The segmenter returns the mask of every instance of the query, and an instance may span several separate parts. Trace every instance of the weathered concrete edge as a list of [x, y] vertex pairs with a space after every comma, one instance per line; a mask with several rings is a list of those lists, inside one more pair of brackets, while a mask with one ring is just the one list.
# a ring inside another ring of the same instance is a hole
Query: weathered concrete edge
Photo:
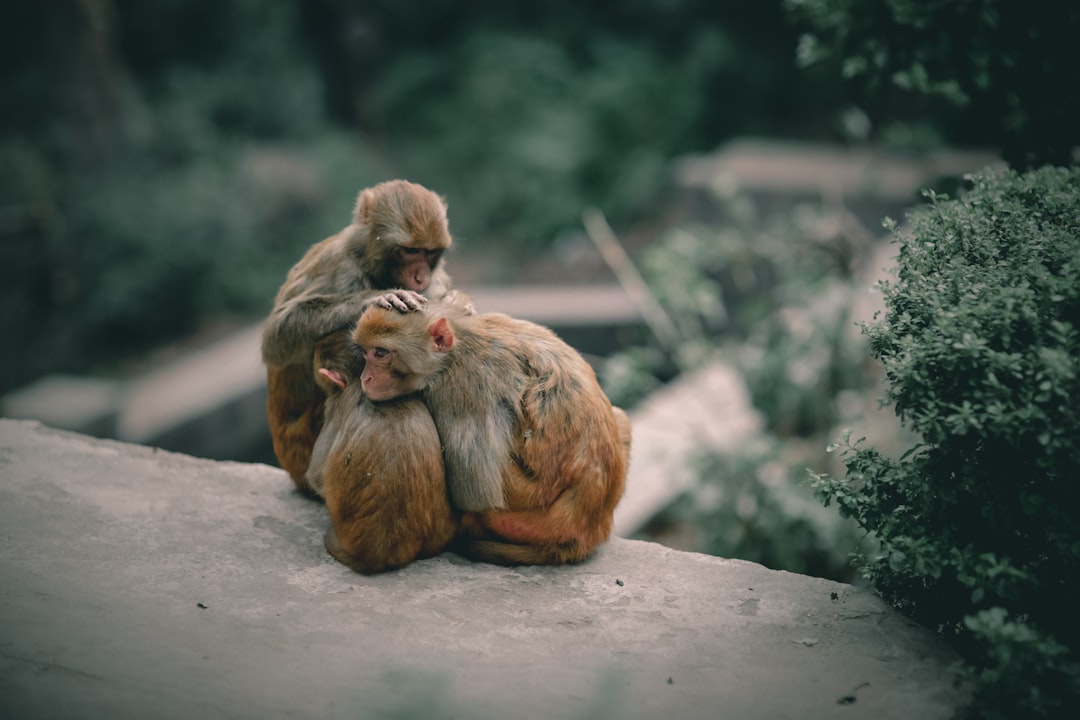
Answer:
[[[948, 679], [951, 656], [931, 633], [904, 620], [865, 589], [635, 541], [613, 539], [590, 561], [577, 567], [508, 569], [467, 562], [449, 553], [373, 579], [355, 575], [328, 558], [319, 541], [326, 511], [292, 492], [281, 470], [265, 466], [209, 461], [50, 429], [35, 423], [0, 422], [0, 713], [6, 717], [144, 717], [148, 706], [163, 717], [357, 716], [356, 708], [398, 708], [413, 693], [440, 713], [490, 717], [660, 717], [738, 717], [949, 718], [960, 699]], [[837, 703], [851, 692], [858, 698], [852, 707]]]

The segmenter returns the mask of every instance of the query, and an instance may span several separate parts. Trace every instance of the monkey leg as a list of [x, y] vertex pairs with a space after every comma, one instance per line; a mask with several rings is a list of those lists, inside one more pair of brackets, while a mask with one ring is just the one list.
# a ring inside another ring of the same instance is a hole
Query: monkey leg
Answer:
[[452, 549], [471, 560], [506, 566], [527, 565], [551, 565], [574, 564], [585, 560], [591, 555], [592, 550], [586, 550], [574, 541], [561, 545], [548, 545], [538, 546], [517, 544], [492, 540], [484, 540], [461, 538]]
[[[460, 553], [470, 558], [503, 565], [576, 563], [584, 560], [609, 536], [612, 523], [611, 513], [602, 508], [591, 508], [583, 505], [581, 495], [573, 488], [562, 493], [549, 508], [522, 510], [491, 510], [480, 513], [468, 513], [462, 522], [463, 532], [457, 547]], [[487, 534], [480, 534], [480, 523]]]
[[549, 476], [538, 484], [542, 487], [564, 486], [554, 499], [536, 493], [536, 472], [509, 475], [505, 489], [510, 508], [464, 514], [457, 550], [467, 557], [499, 564], [556, 564], [582, 562], [611, 534], [614, 508], [623, 494], [632, 440], [631, 424], [625, 411], [612, 407], [613, 423], [608, 431], [593, 437], [588, 453], [580, 453], [577, 460], [560, 465], [550, 465], [540, 449], [524, 463], [528, 467], [539, 468]]
[[283, 367], [268, 367], [268, 384], [267, 417], [275, 455], [281, 467], [285, 469], [299, 490], [308, 494], [312, 494], [306, 475], [315, 441], [322, 426], [325, 395], [310, 377], [310, 373], [301, 364]]
[[369, 575], [378, 573], [407, 564], [408, 560], [395, 563], [386, 557], [372, 553], [358, 552], [359, 548], [346, 549], [342, 544], [336, 528], [332, 525], [326, 532], [324, 536], [324, 545], [329, 553], [339, 562], [356, 572]]
[[[369, 575], [404, 567], [419, 558], [431, 557], [440, 553], [452, 542], [457, 530], [457, 521], [445, 499], [440, 506], [427, 507], [428, 498], [422, 498], [407, 481], [390, 483], [372, 482], [366, 479], [368, 472], [359, 477], [329, 477], [326, 489], [326, 505], [331, 525], [324, 536], [324, 546], [333, 557], [356, 572]], [[445, 489], [440, 487], [441, 494], [445, 498]]]

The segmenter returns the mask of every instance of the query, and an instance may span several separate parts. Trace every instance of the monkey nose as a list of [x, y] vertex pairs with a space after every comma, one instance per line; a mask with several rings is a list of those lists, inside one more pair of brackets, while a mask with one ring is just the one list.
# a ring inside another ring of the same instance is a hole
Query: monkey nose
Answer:
[[429, 276], [422, 273], [417, 273], [409, 278], [411, 286], [408, 289], [418, 292], [422, 292], [427, 289], [429, 282]]

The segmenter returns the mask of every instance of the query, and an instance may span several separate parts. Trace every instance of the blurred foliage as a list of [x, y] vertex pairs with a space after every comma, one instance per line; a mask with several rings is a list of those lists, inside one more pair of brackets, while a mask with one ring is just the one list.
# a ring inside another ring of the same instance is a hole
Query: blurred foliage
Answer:
[[[392, 142], [397, 159], [410, 171], [431, 172], [436, 185], [449, 194], [458, 233], [481, 242], [540, 250], [560, 231], [578, 226], [583, 208], [599, 207], [618, 224], [647, 213], [667, 181], [666, 161], [680, 152], [708, 150], [735, 133], [806, 135], [825, 133], [837, 102], [829, 84], [802, 81], [794, 62], [796, 36], [778, 2], [737, 4], [690, 0], [584, 3], [559, 0], [539, 7], [491, 0], [351, 3], [323, 0], [305, 5], [305, 14], [323, 42], [319, 54], [325, 74], [334, 78], [334, 105], [345, 120], [357, 118]], [[351, 63], [365, 69], [349, 74], [341, 68]]]
[[1080, 592], [1080, 418], [1074, 410], [1080, 399], [1080, 168], [1046, 168], [1020, 175], [1013, 171], [977, 173], [957, 201], [929, 192], [930, 205], [910, 215], [910, 230], [895, 233], [900, 249], [897, 279], [884, 285], [887, 313], [881, 321], [865, 326], [872, 355], [881, 360], [888, 378], [887, 402], [922, 441], [895, 461], [844, 437], [845, 479], [816, 475], [817, 491], [878, 538], [881, 552], [863, 555], [860, 569], [889, 602], [949, 637], [963, 652], [976, 697], [973, 717], [1072, 717], [1080, 700], [1080, 635], [1072, 602]]
[[510, 275], [528, 247], [537, 252], [562, 229], [579, 225], [581, 208], [598, 204], [620, 223], [647, 213], [667, 179], [667, 158], [688, 149], [705, 150], [735, 132], [807, 133], [828, 123], [829, 92], [798, 82], [792, 54], [795, 38], [776, 2], [736, 10], [698, 1], [613, 3], [608, 7], [562, 2], [536, 8], [495, 2], [298, 0], [273, 4], [253, 0], [61, 0], [5, 6], [0, 27], [0, 235], [4, 264], [0, 333], [20, 339], [18, 350], [5, 353], [0, 366], [0, 391], [51, 371], [107, 372], [118, 360], [194, 330], [213, 318], [262, 315], [288, 268], [309, 245], [343, 226], [358, 188], [392, 176], [407, 176], [448, 195], [456, 235], [467, 245], [503, 251]]
[[[456, 238], [507, 269], [491, 281], [513, 280], [515, 268], [579, 224], [583, 208], [599, 207], [618, 228], [655, 215], [669, 181], [668, 160], [682, 152], [706, 152], [735, 134], [842, 139], [863, 139], [873, 106], [850, 108], [834, 75], [804, 73], [794, 63], [798, 34], [783, 3], [715, 3], [704, 0], [643, 0], [586, 4], [562, 0], [539, 7], [488, 0], [298, 0], [270, 3], [253, 0], [57, 0], [45, 3], [14, 3], [0, 11], [0, 241], [5, 262], [0, 331], [22, 343], [0, 363], [0, 391], [52, 370], [83, 372], [101, 368], [223, 316], [257, 317], [265, 311], [286, 270], [309, 245], [343, 226], [358, 188], [389, 177], [408, 176], [448, 196]], [[979, 121], [939, 128], [935, 114], [924, 132], [891, 133], [903, 142], [979, 137]]]
[[4, 275], [0, 296], [0, 334], [17, 339], [0, 358], [0, 391], [48, 372], [109, 372], [117, 361], [188, 333], [210, 319], [265, 313], [286, 271], [309, 245], [346, 224], [357, 189], [385, 173], [371, 152], [328, 124], [320, 98], [320, 81], [295, 34], [297, 19], [290, 5], [261, 3], [109, 2], [22, 3], [5, 9], [0, 39], [7, 71], [0, 80], [0, 266]]
[[669, 531], [677, 534], [686, 526], [693, 527], [693, 543], [688, 549], [728, 558], [735, 558], [756, 562], [771, 568], [847, 582], [857, 579], [851, 568], [850, 556], [861, 548], [860, 534], [853, 523], [819, 502], [806, 481], [806, 464], [811, 461], [820, 462], [819, 444], [812, 446], [766, 433], [732, 453], [722, 454], [702, 447], [694, 463], [700, 482], [695, 489], [679, 498], [649, 523], [642, 535], [664, 542]]
[[865, 229], [839, 221], [848, 213], [811, 204], [762, 217], [754, 200], [733, 190], [721, 190], [715, 198], [724, 220], [715, 225], [694, 224], [672, 228], [642, 253], [642, 272], [655, 296], [679, 328], [680, 340], [667, 349], [659, 344], [630, 349], [611, 357], [601, 369], [601, 381], [616, 405], [630, 406], [675, 376], [714, 361], [731, 362], [746, 382], [753, 406], [765, 422], [762, 434], [725, 455], [702, 446], [697, 462], [698, 487], [661, 514], [643, 534], [657, 536], [687, 525], [699, 529], [691, 545], [694, 550], [755, 561], [770, 567], [843, 580], [852, 578], [849, 556], [861, 543], [853, 523], [820, 506], [806, 478], [806, 467], [821, 469], [827, 464], [826, 438], [849, 414], [842, 406], [845, 395], [869, 392], [875, 379], [866, 368], [864, 346], [852, 328], [850, 312], [871, 244]]
[[669, 228], [640, 254], [641, 271], [651, 290], [678, 328], [679, 342], [668, 348], [658, 345], [629, 349], [610, 359], [602, 370], [606, 389], [617, 405], [634, 405], [652, 389], [721, 355], [735, 362], [745, 376], [758, 405], [780, 435], [805, 436], [832, 425], [834, 414], [820, 415], [842, 390], [861, 386], [860, 372], [846, 372], [862, 364], [861, 346], [845, 343], [850, 323], [848, 313], [856, 276], [870, 248], [868, 235], [861, 226], [841, 225], [835, 212], [813, 203], [763, 216], [754, 200], [734, 189], [716, 189], [723, 219], [715, 224], [688, 224]]
[[1075, 163], [1080, 123], [1080, 85], [1078, 81], [1075, 43], [1080, 31], [1080, 8], [1072, 4], [1013, 0], [887, 0], [875, 3], [856, 3], [849, 0], [783, 0], [785, 5], [807, 30], [798, 45], [799, 60], [805, 67], [819, 65], [855, 84], [872, 113], [894, 127], [926, 114], [944, 137], [1000, 148], [1006, 161], [1016, 167]]

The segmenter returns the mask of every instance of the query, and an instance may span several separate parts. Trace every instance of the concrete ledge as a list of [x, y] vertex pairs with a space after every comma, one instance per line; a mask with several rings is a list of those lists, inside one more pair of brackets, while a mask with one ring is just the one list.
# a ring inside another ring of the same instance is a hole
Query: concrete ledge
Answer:
[[46, 428], [35, 422], [0, 420], [0, 718], [373, 717], [672, 718], [948, 718], [962, 699], [950, 684], [949, 655], [935, 636], [891, 611], [869, 591], [742, 562], [674, 551], [649, 543], [614, 539], [592, 560], [578, 567], [510, 569], [471, 563], [450, 553], [380, 577], [361, 577], [333, 561], [321, 547], [325, 509], [293, 492], [284, 472], [267, 466], [216, 462]]

